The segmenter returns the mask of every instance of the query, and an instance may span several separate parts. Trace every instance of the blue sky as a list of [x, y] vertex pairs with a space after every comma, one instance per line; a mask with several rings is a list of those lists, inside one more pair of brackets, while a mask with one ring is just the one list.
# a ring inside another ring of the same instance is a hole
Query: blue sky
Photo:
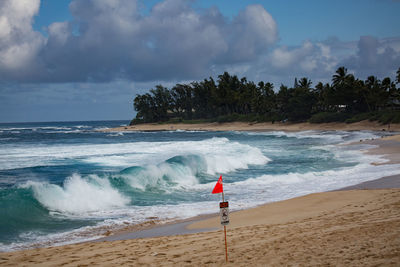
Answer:
[[220, 0], [216, 1], [154, 0], [5, 0], [0, 3], [0, 122], [130, 119], [134, 116], [132, 101], [136, 94], [145, 92], [160, 83], [169, 87], [178, 82], [188, 82], [218, 75], [225, 71], [256, 81], [271, 81], [278, 87], [281, 83], [292, 85], [294, 77], [309, 77], [315, 84], [319, 81], [328, 82], [337, 67], [344, 65], [361, 80], [372, 74], [382, 78], [388, 76], [393, 78], [396, 71], [400, 66], [400, 1], [390, 0], [374, 0], [330, 1], [322, 0], [244, 1]]

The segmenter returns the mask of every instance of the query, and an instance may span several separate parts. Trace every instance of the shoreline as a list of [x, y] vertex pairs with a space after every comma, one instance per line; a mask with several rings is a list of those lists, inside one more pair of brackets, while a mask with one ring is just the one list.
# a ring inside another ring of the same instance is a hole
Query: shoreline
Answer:
[[[132, 232], [122, 232], [99, 239], [98, 241], [107, 241], [126, 240], [134, 238], [145, 238], [167, 236], [181, 234], [188, 234], [206, 232], [214, 230], [219, 227], [219, 214], [206, 214], [186, 219], [173, 221], [165, 224], [156, 224], [140, 230]], [[394, 135], [379, 139], [360, 141], [363, 144], [368, 144], [378, 146], [364, 151], [364, 153], [377, 155], [381, 155], [389, 162], [379, 163], [384, 165], [389, 164], [400, 164], [400, 135]], [[389, 189], [400, 188], [400, 174], [397, 175], [387, 176], [338, 189], [333, 190], [328, 192], [357, 190], [370, 190]], [[251, 208], [232, 212], [231, 214], [240, 213], [277, 203], [296, 199], [319, 193], [315, 193], [307, 195], [271, 203], [267, 203]], [[327, 192], [320, 192], [322, 194]]]
[[288, 132], [314, 130], [329, 131], [339, 130], [348, 131], [355, 131], [366, 130], [395, 132], [400, 131], [400, 124], [393, 124], [387, 125], [369, 121], [368, 120], [349, 124], [345, 123], [322, 123], [316, 124], [308, 123], [285, 123], [277, 122], [273, 123], [269, 122], [263, 123], [236, 122], [222, 123], [195, 123], [191, 124], [185, 123], [148, 123], [129, 126], [124, 126], [103, 130], [103, 132], [131, 132], [164, 131], [174, 131], [178, 130], [191, 131], [290, 131]]
[[[307, 265], [396, 266], [400, 259], [400, 242], [399, 238], [400, 220], [400, 189], [357, 190], [316, 193], [270, 204], [253, 209], [231, 214], [231, 222], [227, 231], [229, 260], [228, 266], [259, 265], [277, 266], [288, 265]], [[5, 266], [14, 266], [27, 265], [31, 266], [124, 265], [169, 266], [184, 265], [223, 265], [225, 260], [223, 249], [223, 232], [220, 228], [210, 232], [109, 241], [90, 242], [54, 247], [41, 248], [19, 251], [0, 253], [0, 265]], [[219, 217], [191, 224], [192, 229], [203, 228], [208, 224], [219, 224]]]
[[[132, 263], [139, 264], [144, 263], [162, 265], [185, 264], [189, 265], [193, 263], [204, 264], [208, 263], [198, 258], [192, 260], [190, 264], [184, 260], [189, 258], [184, 256], [188, 248], [183, 248], [178, 244], [192, 244], [199, 239], [209, 245], [220, 242], [219, 220], [218, 216], [210, 214], [205, 217], [197, 217], [163, 225], [153, 225], [134, 232], [122, 232], [97, 240], [67, 245], [0, 253], [0, 263], [5, 266], [25, 263], [42, 265], [46, 263], [52, 265], [69, 263], [55, 257], [50, 257], [51, 254], [62, 255], [70, 259], [69, 265], [84, 264], [103, 263], [104, 255], [92, 253], [90, 248], [94, 248], [106, 251], [111, 251], [116, 247], [123, 251], [127, 246], [134, 247], [143, 257], [132, 257]], [[330, 192], [316, 193], [300, 197], [262, 205], [254, 208], [231, 212], [231, 222], [228, 237], [235, 240], [234, 234], [247, 236], [241, 232], [252, 233], [246, 237], [251, 239], [255, 232], [254, 228], [263, 229], [264, 233], [274, 229], [278, 232], [289, 225], [301, 228], [301, 225], [326, 217], [333, 213], [343, 216], [362, 211], [368, 213], [367, 207], [377, 212], [385, 207], [376, 208], [377, 202], [389, 195], [393, 195], [393, 201], [384, 205], [394, 205], [400, 201], [400, 174], [367, 182]], [[380, 139], [362, 141], [362, 144], [370, 144], [379, 146], [364, 152], [382, 155], [390, 161], [382, 164], [400, 164], [400, 134]], [[243, 261], [235, 259], [231, 263], [240, 264], [249, 263], [264, 264], [266, 261], [258, 261], [254, 258]], [[140, 247], [142, 243], [151, 244], [156, 247], [156, 252], [152, 248], [147, 252]], [[217, 256], [217, 260], [209, 264], [223, 264], [223, 254]], [[94, 262], [88, 262], [86, 258], [90, 254], [96, 258]], [[294, 244], [284, 242], [286, 250], [291, 251], [289, 247]], [[395, 251], [400, 249], [400, 242], [393, 244]], [[399, 229], [400, 219], [391, 222]], [[121, 264], [118, 259], [113, 258], [112, 264]], [[275, 248], [273, 241], [269, 240], [268, 246]], [[391, 259], [387, 261], [378, 261], [378, 263], [392, 263]], [[165, 257], [170, 261], [157, 261]], [[261, 242], [258, 238], [254, 238], [253, 242]], [[379, 248], [376, 253], [379, 254], [384, 248]], [[286, 264], [299, 262], [288, 260]], [[286, 239], [285, 233], [281, 233], [282, 238]], [[254, 244], [247, 242], [247, 248]], [[167, 244], [171, 244], [171, 249], [167, 249]], [[196, 250], [202, 251], [200, 247], [196, 246]], [[76, 260], [71, 260], [73, 254]], [[262, 253], [257, 256], [263, 258]], [[269, 262], [273, 265], [279, 263]], [[394, 213], [392, 208], [389, 213]], [[400, 255], [396, 258], [400, 260]]]

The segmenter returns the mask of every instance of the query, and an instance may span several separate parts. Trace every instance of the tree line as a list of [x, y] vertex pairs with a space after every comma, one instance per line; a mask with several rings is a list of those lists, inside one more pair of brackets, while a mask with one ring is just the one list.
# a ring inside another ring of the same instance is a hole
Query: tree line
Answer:
[[333, 75], [330, 83], [318, 82], [314, 87], [311, 80], [305, 77], [295, 80], [293, 86], [289, 87], [282, 84], [277, 91], [272, 83], [262, 81], [257, 84], [248, 80], [244, 77], [239, 79], [236, 75], [231, 75], [227, 72], [220, 75], [216, 81], [211, 77], [202, 81], [188, 84], [177, 84], [170, 89], [159, 84], [147, 93], [135, 97], [133, 102], [134, 108], [137, 112], [136, 118], [130, 124], [153, 122], [198, 120], [217, 121], [221, 122], [242, 120], [247, 121], [285, 121], [298, 122], [302, 121], [321, 122], [344, 121], [351, 122], [364, 119], [374, 119], [385, 123], [392, 122], [400, 122], [400, 87], [395, 86], [400, 84], [400, 67], [394, 82], [388, 77], [381, 80], [374, 76], [369, 76], [365, 81], [357, 78], [350, 74], [345, 67], [339, 67]]

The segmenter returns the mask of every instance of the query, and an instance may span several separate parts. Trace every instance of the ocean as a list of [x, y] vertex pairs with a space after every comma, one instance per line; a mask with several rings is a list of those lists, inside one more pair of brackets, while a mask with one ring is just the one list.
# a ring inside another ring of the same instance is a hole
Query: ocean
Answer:
[[[363, 154], [360, 150], [372, 147], [358, 143], [360, 139], [379, 138], [388, 133], [367, 131], [306, 131], [293, 133], [276, 131], [270, 132], [229, 132], [177, 131], [149, 132], [102, 132], [101, 130], [126, 125], [128, 121], [98, 121], [90, 122], [12, 123], [0, 124], [0, 251], [6, 251], [45, 246], [66, 244], [96, 239], [105, 235], [106, 231], [116, 231], [128, 226], [154, 220], [165, 222], [205, 214], [218, 212], [220, 196], [210, 194], [220, 175], [224, 178], [225, 197], [230, 203], [230, 210], [238, 210], [316, 192], [332, 190], [366, 181], [400, 173], [400, 165], [371, 165], [372, 162], [386, 162], [381, 156]], [[343, 145], [357, 141], [352, 145]]]

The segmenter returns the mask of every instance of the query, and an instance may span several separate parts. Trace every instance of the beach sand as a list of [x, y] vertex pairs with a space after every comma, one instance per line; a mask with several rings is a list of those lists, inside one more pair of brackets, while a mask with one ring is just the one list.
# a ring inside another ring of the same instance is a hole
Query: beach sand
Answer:
[[317, 130], [340, 130], [349, 131], [354, 130], [395, 131], [400, 131], [400, 124], [396, 124], [384, 125], [377, 122], [365, 121], [349, 124], [345, 123], [321, 123], [317, 124], [307, 123], [283, 123], [279, 122], [271, 123], [256, 123], [240, 122], [218, 123], [201, 123], [187, 124], [179, 123], [175, 124], [165, 123], [153, 123], [139, 124], [131, 126], [125, 126], [102, 130], [107, 132], [132, 131], [159, 131], [182, 130], [186, 130], [188, 131], [193, 130], [216, 131], [294, 131]]
[[[186, 224], [187, 228], [194, 231], [206, 228], [217, 228], [213, 231], [191, 234], [109, 241], [91, 242], [62, 246], [0, 253], [0, 266], [57, 266], [61, 265], [74, 266], [96, 265], [111, 266], [121, 265], [168, 266], [190, 266], [199, 265], [222, 266], [243, 266], [247, 265], [264, 266], [277, 266], [288, 265], [311, 266], [315, 265], [348, 266], [399, 266], [400, 258], [400, 188], [390, 182], [400, 180], [399, 175], [374, 181], [376, 184], [365, 185], [370, 190], [346, 190], [318, 193], [278, 202], [268, 204], [251, 209], [231, 213], [230, 218], [231, 223], [227, 228], [229, 263], [225, 264], [223, 231], [216, 216]], [[379, 150], [372, 150], [367, 153], [387, 154], [394, 164], [400, 151], [400, 141], [398, 136], [365, 142], [380, 145]]]
[[[400, 261], [400, 189], [388, 189], [384, 190], [369, 190], [341, 191], [313, 194], [231, 214], [231, 225], [227, 227], [229, 266], [260, 265], [276, 266], [287, 265], [328, 265], [371, 266], [376, 265], [397, 266]], [[68, 266], [103, 265], [113, 266], [124, 265], [166, 266], [183, 265], [204, 265], [219, 266], [225, 263], [223, 233], [220, 231], [183, 235], [115, 241], [93, 242], [57, 247], [44, 248], [0, 254], [0, 266], [45, 266], [64, 265]], [[217, 218], [194, 223], [191, 227], [204, 227], [219, 224]]]

